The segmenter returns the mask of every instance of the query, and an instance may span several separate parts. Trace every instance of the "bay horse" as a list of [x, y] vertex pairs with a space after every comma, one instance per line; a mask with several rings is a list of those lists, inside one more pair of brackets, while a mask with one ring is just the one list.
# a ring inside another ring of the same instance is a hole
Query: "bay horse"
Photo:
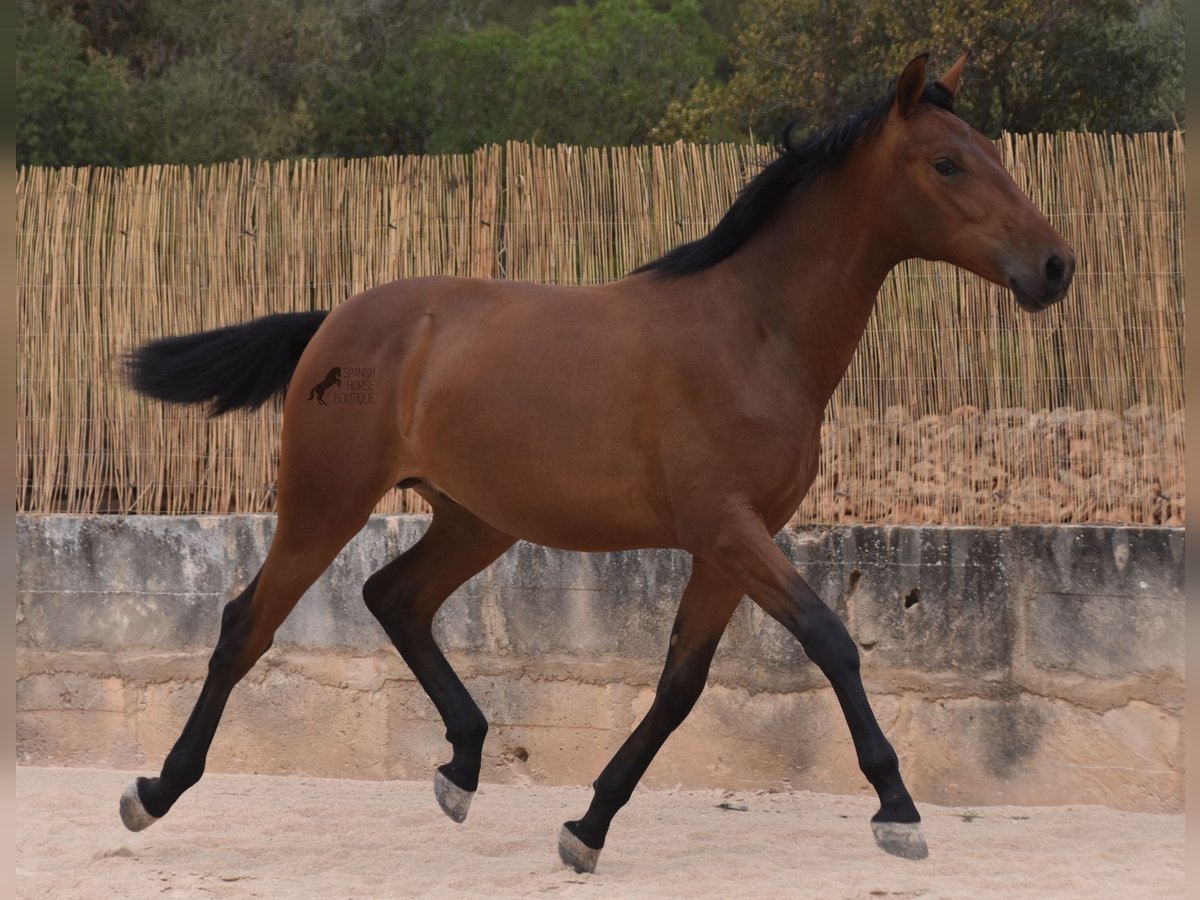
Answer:
[[[652, 707], [598, 777], [588, 810], [559, 831], [559, 856], [578, 871], [593, 871], [612, 822], [665, 740], [689, 713], [702, 691], [717, 644], [744, 594], [787, 629], [830, 682], [848, 725], [859, 767], [880, 798], [871, 823], [877, 845], [910, 860], [927, 856], [919, 814], [863, 689], [857, 648], [844, 625], [773, 543], [816, 477], [823, 411], [852, 358], [887, 272], [907, 258], [944, 260], [1010, 289], [1023, 310], [1038, 311], [1062, 299], [1072, 279], [1075, 254], [1005, 171], [995, 147], [953, 113], [966, 53], [940, 79], [926, 83], [926, 54], [911, 60], [880, 101], [797, 143], [786, 133], [778, 156], [749, 181], [712, 231], [610, 284], [565, 287], [461, 278], [414, 278], [369, 289], [331, 310], [274, 315], [218, 330], [157, 340], [132, 351], [126, 365], [135, 390], [174, 403], [209, 403], [212, 414], [259, 405], [285, 389], [275, 532], [265, 562], [244, 592], [227, 604], [200, 697], [158, 776], [133, 781], [119, 801], [124, 824], [138, 831], [161, 817], [198, 780], [230, 691], [267, 649], [296, 602], [365, 523], [382, 494], [398, 485], [416, 490], [432, 507], [431, 525], [417, 543], [366, 580], [362, 596], [443, 718], [453, 758], [435, 771], [435, 799], [453, 820], [463, 822], [477, 785], [488, 722], [434, 641], [431, 621], [449, 595], [520, 539], [575, 552], [680, 547], [693, 556]], [[372, 373], [371, 391], [355, 402], [309, 403], [305, 399], [337, 370]], [[360, 453], [354, 466], [328, 467], [350, 433]]]

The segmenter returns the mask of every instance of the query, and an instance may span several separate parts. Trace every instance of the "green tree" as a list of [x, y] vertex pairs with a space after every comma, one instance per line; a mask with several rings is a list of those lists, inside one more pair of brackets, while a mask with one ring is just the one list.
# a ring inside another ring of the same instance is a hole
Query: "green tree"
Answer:
[[1183, 0], [947, 0], [936, 6], [913, 0], [582, 0], [565, 4], [547, 0], [450, 0], [432, 5], [424, 0], [17, 0], [17, 157], [22, 164], [205, 162], [242, 156], [345, 155], [460, 151], [508, 139], [589, 144], [624, 144], [680, 138], [719, 140], [772, 135], [791, 119], [804, 131], [825, 125], [875, 96], [916, 52], [933, 51], [934, 66], [948, 64], [964, 46], [975, 51], [960, 97], [960, 112], [985, 133], [1083, 128], [1122, 130], [1183, 127]]
[[352, 82], [326, 85], [318, 110], [313, 152], [353, 156], [421, 152], [438, 153], [468, 151], [485, 144], [508, 139], [508, 114], [513, 102], [513, 76], [525, 39], [509, 28], [490, 25], [473, 32], [436, 34], [422, 41], [404, 55], [391, 58], [380, 67]]
[[490, 25], [473, 31], [435, 34], [353, 84], [331, 87], [318, 118], [317, 139], [325, 148], [344, 155], [368, 152], [464, 152], [486, 143], [510, 139], [587, 144], [624, 144], [644, 141], [672, 99], [685, 97], [700, 78], [713, 75], [720, 45], [692, 0], [683, 0], [661, 11], [646, 0], [601, 0], [593, 4], [554, 7], [545, 18], [533, 22], [526, 37], [508, 26]]
[[[961, 106], [963, 115], [984, 133], [1077, 130], [1135, 131], [1169, 127], [1170, 119], [1149, 109], [1172, 64], [1170, 46], [1159, 46], [1156, 37], [1146, 27], [1149, 16], [1170, 16], [1173, 5], [1178, 13], [1178, 32], [1182, 36], [1182, 6], [1174, 0], [1143, 2], [1136, 0], [1059, 0], [1049, 3], [1032, 0], [957, 0], [949, 4], [946, 17], [930, 16], [926, 24], [915, 15], [916, 26], [928, 28], [941, 59], [953, 59], [958, 45], [974, 49], [964, 80]], [[1183, 97], [1179, 91], [1177, 110], [1182, 117]], [[1182, 42], [1177, 60], [1182, 65]]]
[[671, 102], [686, 96], [700, 79], [713, 77], [721, 45], [693, 0], [682, 0], [661, 11], [646, 0], [601, 0], [554, 8], [546, 20], [533, 26], [517, 74], [517, 87], [510, 128], [514, 136], [550, 143], [625, 144], [644, 142]]
[[125, 68], [120, 61], [85, 51], [85, 33], [69, 16], [53, 13], [35, 2], [19, 2], [17, 12], [15, 91], [15, 151], [18, 165], [114, 165], [126, 162], [133, 138], [130, 132], [131, 108]]
[[488, 143], [501, 142], [512, 136], [511, 111], [520, 86], [517, 82], [517, 72], [525, 42], [521, 36], [509, 28], [489, 26], [480, 30], [460, 35], [440, 35], [427, 39], [415, 51], [413, 84], [422, 96], [425, 132], [424, 151], [433, 153], [467, 151]]
[[143, 158], [159, 162], [181, 164], [196, 164], [247, 157], [276, 157], [284, 154], [294, 142], [288, 119], [288, 111], [263, 83], [244, 71], [230, 66], [220, 54], [214, 53], [189, 57], [168, 67], [162, 75], [144, 84], [140, 93], [143, 102], [140, 132], [146, 143]]
[[335, 9], [316, 0], [259, 0], [248, 7], [235, 0], [160, 0], [155, 8], [160, 20], [153, 47], [143, 40], [139, 45], [144, 67], [156, 73], [144, 82], [140, 93], [145, 113], [142, 124], [149, 155], [162, 162], [195, 163], [246, 156], [275, 158], [297, 154], [310, 147], [314, 126], [312, 106], [323, 86], [352, 62], [354, 48]]
[[[936, 6], [911, 0], [867, 0], [834, 4], [823, 0], [748, 0], [732, 56], [734, 73], [726, 84], [700, 84], [686, 102], [674, 103], [655, 133], [660, 137], [710, 138], [777, 133], [787, 121], [796, 121], [802, 132], [820, 127], [870, 100], [917, 52], [932, 51], [934, 65], [948, 65], [965, 47], [973, 51], [960, 96], [961, 115], [985, 133], [1070, 130], [1131, 130], [1157, 128], [1182, 120], [1182, 82], [1172, 78], [1182, 65], [1182, 6], [1178, 0], [948, 0]], [[1164, 35], [1180, 35], [1174, 45]]]
[[306, 155], [319, 156], [325, 155], [354, 157], [423, 152], [426, 140], [426, 115], [423, 95], [418, 92], [412, 65], [408, 57], [396, 57], [384, 63], [374, 72], [361, 74], [356, 78], [346, 77], [324, 84], [314, 105], [314, 127]]

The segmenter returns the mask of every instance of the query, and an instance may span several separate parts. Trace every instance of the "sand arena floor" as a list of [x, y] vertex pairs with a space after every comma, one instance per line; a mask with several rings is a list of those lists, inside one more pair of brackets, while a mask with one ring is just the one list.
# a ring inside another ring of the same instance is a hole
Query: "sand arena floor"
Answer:
[[134, 773], [81, 769], [17, 768], [16, 896], [20, 898], [299, 898], [509, 897], [614, 898], [935, 898], [1113, 898], [1146, 900], [1184, 896], [1184, 816], [1124, 813], [1099, 807], [986, 807], [953, 809], [922, 805], [930, 857], [921, 863], [895, 859], [875, 850], [867, 820], [875, 808], [869, 796], [842, 797], [801, 792], [639, 791], [617, 819], [595, 874], [579, 875], [561, 866], [554, 847], [559, 825], [587, 808], [588, 788], [482, 784], [464, 826], [455, 825], [437, 809], [430, 784], [243, 775], [207, 775], [164, 819], [138, 835], [125, 831], [117, 814], [117, 798]]

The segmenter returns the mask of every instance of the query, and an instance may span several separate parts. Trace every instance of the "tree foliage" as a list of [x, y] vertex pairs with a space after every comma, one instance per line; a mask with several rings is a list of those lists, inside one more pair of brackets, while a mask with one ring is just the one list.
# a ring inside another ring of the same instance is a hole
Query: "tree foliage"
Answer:
[[516, 102], [511, 112], [512, 128], [532, 140], [586, 144], [629, 144], [643, 142], [672, 100], [685, 97], [699, 78], [712, 77], [719, 44], [693, 0], [680, 0], [664, 11], [655, 10], [646, 0], [599, 0], [594, 6], [583, 4], [555, 7], [547, 20], [533, 27], [517, 68]]
[[870, 100], [918, 52], [931, 51], [934, 66], [950, 64], [964, 48], [973, 51], [960, 94], [960, 113], [984, 133], [1074, 130], [1149, 130], [1182, 124], [1182, 0], [946, 0], [938, 5], [908, 0], [867, 0], [836, 4], [820, 0], [748, 0], [732, 55], [733, 75], [725, 84], [699, 83], [687, 101], [674, 103], [655, 133], [659, 137], [734, 137], [751, 131], [775, 133], [792, 120], [804, 130], [818, 127]]
[[132, 110], [125, 68], [121, 60], [87, 53], [84, 32], [69, 16], [29, 3], [19, 3], [17, 13], [16, 84], [16, 153], [18, 162], [44, 165], [119, 164], [127, 159], [131, 150], [129, 127]]
[[1059, 129], [1136, 130], [1183, 126], [1183, 0], [948, 0], [936, 5], [907, 0], [612, 0], [444, 0], [436, 4], [421, 0], [17, 0], [17, 162], [44, 164], [198, 163], [231, 158], [469, 151], [478, 145], [512, 139], [590, 144], [625, 144], [679, 138], [713, 140], [768, 136], [792, 119], [804, 130], [821, 126], [875, 97], [917, 51], [933, 51], [934, 66], [949, 64], [964, 46], [974, 50], [959, 103], [964, 116], [987, 133]]
[[434, 34], [420, 41], [403, 57], [393, 57], [379, 70], [335, 92], [320, 126], [338, 152], [361, 152], [363, 138], [388, 152], [414, 148], [427, 152], [449, 152], [509, 139], [588, 144], [627, 144], [644, 140], [672, 100], [684, 99], [698, 79], [714, 75], [714, 60], [720, 45], [692, 0], [682, 0], [661, 11], [645, 0], [599, 0], [593, 5], [557, 6], [522, 34], [509, 26], [489, 25], [474, 31]]

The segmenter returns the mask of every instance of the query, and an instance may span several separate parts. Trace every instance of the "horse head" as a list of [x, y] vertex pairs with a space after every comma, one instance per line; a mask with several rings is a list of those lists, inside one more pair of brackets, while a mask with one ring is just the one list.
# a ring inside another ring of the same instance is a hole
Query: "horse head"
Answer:
[[884, 219], [890, 237], [904, 256], [946, 261], [1011, 290], [1021, 308], [1034, 313], [1063, 299], [1073, 278], [1075, 259], [1073, 250], [1017, 185], [1005, 167], [994, 144], [954, 114], [954, 103], [968, 54], [964, 52], [952, 67], [934, 83], [926, 85], [926, 54], [916, 57], [904, 69], [896, 83], [894, 99], [878, 140], [872, 142], [869, 152], [877, 154], [869, 168], [877, 175], [861, 188], [870, 192], [865, 198]]

